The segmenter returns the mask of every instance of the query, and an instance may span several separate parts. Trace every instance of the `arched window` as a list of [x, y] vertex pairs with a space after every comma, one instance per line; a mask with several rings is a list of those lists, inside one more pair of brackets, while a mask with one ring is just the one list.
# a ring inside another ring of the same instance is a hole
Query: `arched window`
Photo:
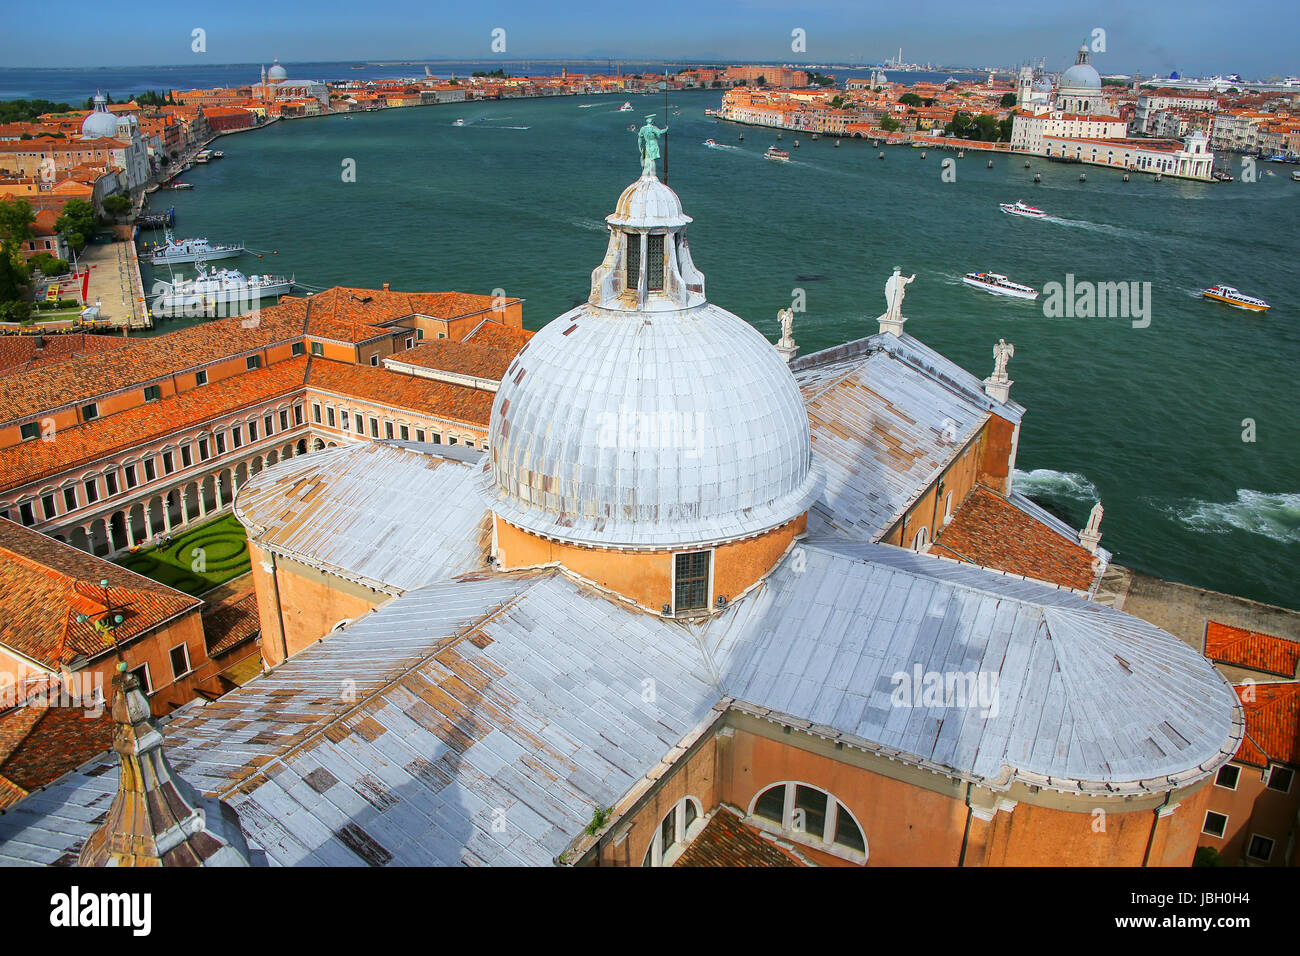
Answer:
[[929, 532], [927, 527], [923, 527], [915, 534], [912, 548], [916, 551], [921, 551], [927, 546], [929, 538]]
[[677, 802], [660, 822], [643, 859], [642, 866], [646, 867], [671, 865], [681, 854], [687, 845], [698, 833], [704, 824], [701, 804], [696, 798], [688, 796]]
[[953, 493], [952, 491], [948, 491], [945, 497], [944, 514], [944, 520], [945, 524], [951, 520], [952, 516], [952, 507]]
[[761, 828], [856, 862], [865, 862], [868, 850], [863, 831], [851, 812], [827, 791], [804, 783], [788, 781], [770, 786], [756, 796], [749, 810], [749, 821]]

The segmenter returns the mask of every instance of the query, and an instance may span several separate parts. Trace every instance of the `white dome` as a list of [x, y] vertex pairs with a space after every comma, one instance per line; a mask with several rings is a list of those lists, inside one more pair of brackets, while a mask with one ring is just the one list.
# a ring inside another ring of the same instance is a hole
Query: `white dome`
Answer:
[[685, 226], [693, 220], [685, 215], [681, 201], [675, 192], [652, 175], [643, 174], [641, 178], [627, 187], [620, 196], [614, 213], [605, 218], [612, 226], [631, 226], [648, 228]]
[[288, 79], [287, 71], [283, 66], [279, 65], [277, 60], [273, 61], [273, 65], [267, 72], [267, 80], [270, 82], [282, 82]]
[[118, 132], [117, 118], [107, 110], [106, 99], [102, 93], [97, 93], [94, 99], [94, 109], [83, 122], [81, 129], [82, 139], [93, 139], [109, 137], [115, 137]]
[[[506, 372], [492, 409], [489, 453], [481, 485], [490, 508], [511, 524], [552, 539], [603, 547], [658, 548], [703, 545], [755, 535], [789, 522], [807, 510], [819, 489], [812, 463], [807, 413], [793, 375], [772, 344], [744, 320], [704, 300], [702, 278], [691, 263], [683, 231], [667, 224], [688, 222], [675, 193], [649, 175], [624, 192], [611, 223], [628, 220], [629, 226], [613, 225], [609, 253], [593, 276], [591, 300], [555, 319], [534, 336]], [[627, 244], [655, 236], [660, 223], [666, 251], [664, 292], [634, 283], [624, 289]]]
[[1078, 90], [1099, 91], [1101, 87], [1101, 79], [1097, 70], [1087, 63], [1073, 65], [1065, 71], [1060, 82], [1060, 90]]

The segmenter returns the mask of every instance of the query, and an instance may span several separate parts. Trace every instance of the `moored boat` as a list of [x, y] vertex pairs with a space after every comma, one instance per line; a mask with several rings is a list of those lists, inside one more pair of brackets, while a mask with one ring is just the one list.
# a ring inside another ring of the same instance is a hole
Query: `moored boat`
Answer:
[[962, 282], [970, 286], [997, 295], [1001, 295], [1032, 300], [1037, 299], [1039, 292], [1031, 287], [1009, 280], [1007, 276], [1001, 274], [989, 272], [972, 273], [964, 275]]
[[1000, 208], [1004, 213], [1037, 219], [1044, 218], [1047, 214], [1040, 209], [1028, 205], [1019, 200], [1013, 204], [1003, 203], [999, 204]]
[[774, 146], [770, 146], [764, 154], [764, 158], [774, 161], [781, 162], [790, 162], [790, 154], [786, 151], [779, 149]]
[[169, 229], [165, 233], [163, 244], [154, 246], [150, 253], [150, 264], [155, 265], [163, 265], [195, 262], [201, 259], [206, 260], [234, 258], [246, 252], [243, 244], [212, 244], [205, 238], [197, 238], [177, 240]]
[[245, 275], [237, 270], [229, 269], [207, 270], [200, 260], [196, 277], [188, 280], [178, 276], [172, 283], [161, 283], [161, 292], [154, 300], [151, 307], [154, 312], [161, 314], [193, 313], [200, 314], [216, 310], [232, 314], [240, 307], [252, 308], [262, 299], [275, 297], [286, 294], [293, 288], [293, 277], [266, 275]]
[[1247, 295], [1228, 285], [1220, 284], [1203, 291], [1201, 296], [1243, 310], [1255, 312], [1265, 312], [1271, 307], [1267, 302], [1259, 298]]

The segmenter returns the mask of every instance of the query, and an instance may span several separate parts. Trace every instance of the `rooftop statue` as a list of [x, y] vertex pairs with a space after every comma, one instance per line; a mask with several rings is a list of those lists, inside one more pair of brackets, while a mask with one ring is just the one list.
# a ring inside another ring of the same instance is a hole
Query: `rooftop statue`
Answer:
[[901, 319], [901, 311], [906, 285], [915, 280], [915, 274], [909, 277], [902, 277], [900, 268], [896, 266], [892, 274], [887, 281], [885, 291], [887, 302], [887, 311], [885, 319], [895, 321]]
[[642, 175], [657, 176], [655, 164], [660, 156], [658, 137], [668, 132], [667, 127], [661, 128], [656, 127], [653, 122], [656, 114], [648, 114], [646, 118], [646, 124], [637, 132], [642, 165]]

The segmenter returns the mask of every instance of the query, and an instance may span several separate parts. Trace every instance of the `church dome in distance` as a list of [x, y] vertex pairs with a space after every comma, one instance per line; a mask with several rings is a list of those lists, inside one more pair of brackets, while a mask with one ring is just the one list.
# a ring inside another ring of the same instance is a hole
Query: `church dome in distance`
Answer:
[[288, 79], [287, 70], [278, 63], [278, 59], [275, 59], [272, 66], [267, 72], [267, 81], [278, 83]]
[[792, 373], [772, 344], [745, 320], [705, 300], [703, 277], [692, 264], [684, 226], [690, 222], [676, 193], [649, 172], [626, 189], [608, 220], [611, 234], [607, 256], [593, 274], [591, 297], [538, 331], [507, 370], [493, 404], [482, 489], [489, 505], [503, 520], [533, 534], [568, 543], [602, 548], [661, 549], [710, 544], [762, 534], [796, 519], [806, 511], [820, 488], [812, 462], [807, 412]]
[[1099, 73], [1088, 61], [1088, 50], [1086, 44], [1081, 47], [1075, 64], [1065, 71], [1060, 82], [1061, 90], [1084, 90], [1099, 91], [1102, 86]]
[[87, 139], [109, 138], [117, 136], [118, 126], [116, 117], [107, 110], [107, 100], [102, 92], [98, 92], [94, 98], [94, 109], [83, 122], [81, 129], [82, 138]]

